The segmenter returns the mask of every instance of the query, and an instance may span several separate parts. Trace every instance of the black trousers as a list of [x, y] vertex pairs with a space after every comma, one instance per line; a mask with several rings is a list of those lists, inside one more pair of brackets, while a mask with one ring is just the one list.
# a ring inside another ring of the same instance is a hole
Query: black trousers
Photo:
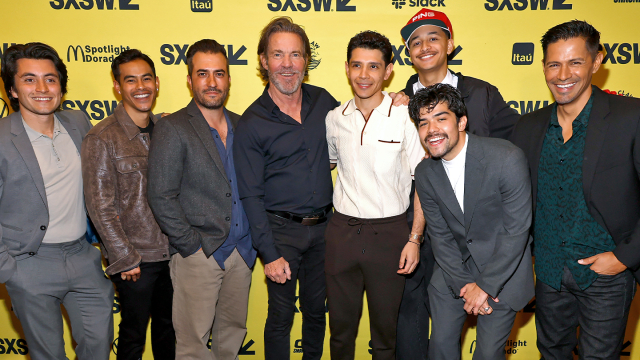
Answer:
[[299, 309], [302, 314], [302, 336], [303, 360], [320, 360], [322, 356], [326, 326], [326, 293], [324, 269], [325, 253], [325, 239], [324, 234], [328, 222], [312, 226], [305, 226], [299, 223], [268, 213], [268, 217], [277, 249], [289, 264], [291, 272], [291, 280], [281, 284], [276, 283], [267, 279], [268, 299], [268, 313], [264, 331], [265, 355], [265, 360], [285, 360], [290, 358], [290, 333], [294, 318], [296, 297], [296, 286], [299, 282]]
[[[578, 346], [580, 360], [608, 360], [619, 359], [631, 303], [637, 286], [629, 269], [615, 276], [600, 276], [586, 290], [581, 290], [576, 283], [570, 271], [565, 266], [560, 292], [538, 280], [536, 284], [536, 312], [535, 317], [538, 348], [544, 360], [558, 360], [573, 359], [572, 351]], [[578, 326], [580, 337], [576, 336]]]
[[327, 290], [329, 313], [329, 323], [331, 332], [330, 347], [332, 360], [347, 360], [354, 359], [356, 337], [363, 306], [363, 292], [366, 291], [370, 323], [372, 360], [394, 360], [396, 356], [396, 328], [405, 280], [402, 275], [397, 274], [401, 253], [408, 240], [409, 233], [405, 214], [381, 219], [359, 219], [336, 212], [328, 225], [326, 234], [327, 244], [326, 262]]
[[141, 277], [135, 282], [121, 279], [120, 274], [112, 275], [111, 279], [116, 286], [118, 293], [121, 312], [121, 321], [119, 327], [119, 335], [117, 345], [117, 360], [137, 360], [141, 358], [145, 345], [148, 321], [151, 316], [151, 344], [154, 359], [175, 360], [175, 335], [172, 323], [172, 305], [173, 291], [169, 271], [169, 261], [160, 261], [162, 262], [140, 263]]

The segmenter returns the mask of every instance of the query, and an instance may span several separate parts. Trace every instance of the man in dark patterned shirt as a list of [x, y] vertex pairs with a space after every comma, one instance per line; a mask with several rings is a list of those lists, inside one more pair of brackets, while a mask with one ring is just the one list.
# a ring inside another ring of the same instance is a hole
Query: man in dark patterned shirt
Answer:
[[542, 38], [544, 72], [547, 84], [556, 100], [554, 104], [524, 116], [516, 126], [512, 140], [526, 152], [530, 165], [535, 213], [533, 230], [536, 262], [536, 322], [538, 347], [544, 359], [573, 359], [572, 351], [578, 346], [580, 359], [619, 359], [631, 301], [635, 290], [634, 273], [638, 279], [640, 260], [640, 100], [607, 94], [591, 84], [591, 78], [600, 66], [604, 56], [598, 52], [600, 33], [586, 22], [576, 20], [553, 27]]

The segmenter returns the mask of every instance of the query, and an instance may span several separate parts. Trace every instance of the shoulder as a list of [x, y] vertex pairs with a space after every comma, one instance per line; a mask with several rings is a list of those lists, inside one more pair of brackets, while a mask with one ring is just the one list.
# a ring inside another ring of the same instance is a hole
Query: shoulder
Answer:
[[[603, 96], [608, 100], [609, 104], [610, 111], [614, 112], [620, 115], [626, 116], [639, 117], [640, 115], [640, 99], [634, 97], [618, 95], [619, 94], [613, 94], [602, 91], [601, 94]], [[594, 103], [594, 107], [597, 105]]]
[[96, 136], [100, 137], [106, 132], [117, 130], [118, 126], [113, 126], [117, 124], [117, 120], [114, 113], [112, 114], [91, 128], [87, 134], [87, 136]]
[[498, 138], [485, 137], [475, 136], [471, 134], [469, 139], [470, 143], [473, 141], [477, 142], [483, 149], [484, 155], [490, 162], [511, 163], [514, 161], [521, 161], [526, 159], [523, 150], [511, 142], [510, 141]]
[[177, 126], [187, 121], [190, 116], [187, 111], [186, 107], [162, 118], [154, 125], [160, 127], [166, 126], [169, 124]]
[[455, 73], [459, 80], [460, 87], [464, 90], [470, 92], [475, 92], [480, 91], [489, 92], [498, 91], [497, 87], [483, 80], [476, 78], [468, 76], [464, 76], [463, 74], [459, 73]]
[[55, 114], [59, 117], [69, 121], [79, 126], [88, 130], [92, 125], [89, 119], [85, 113], [79, 110], [63, 110], [61, 111], [56, 111]]
[[329, 121], [332, 119], [338, 119], [345, 116], [344, 112], [347, 106], [349, 106], [350, 102], [354, 100], [353, 99], [347, 100], [349, 101], [344, 102], [338, 106], [329, 111], [327, 117], [327, 121]]

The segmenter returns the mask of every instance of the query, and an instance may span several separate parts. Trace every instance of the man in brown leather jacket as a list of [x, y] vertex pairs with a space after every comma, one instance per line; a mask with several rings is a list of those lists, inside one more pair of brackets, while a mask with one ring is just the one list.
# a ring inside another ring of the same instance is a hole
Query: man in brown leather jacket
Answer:
[[141, 359], [145, 343], [147, 324], [151, 315], [153, 355], [155, 359], [175, 359], [175, 335], [172, 323], [172, 302], [173, 290], [169, 273], [169, 245], [167, 237], [160, 229], [147, 203], [147, 164], [150, 140], [152, 135], [155, 119], [151, 111], [159, 86], [153, 62], [148, 56], [135, 49], [131, 49], [120, 54], [112, 63], [115, 90], [122, 96], [122, 100], [111, 115], [93, 128], [84, 139], [81, 152], [86, 205], [89, 214], [100, 236], [103, 253], [108, 262], [106, 272], [114, 283], [119, 294], [121, 317], [117, 359]]

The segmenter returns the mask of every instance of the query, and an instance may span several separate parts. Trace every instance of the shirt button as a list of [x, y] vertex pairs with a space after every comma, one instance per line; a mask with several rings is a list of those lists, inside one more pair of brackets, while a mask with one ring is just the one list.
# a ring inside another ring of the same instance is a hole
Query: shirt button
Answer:
[[559, 190], [563, 190], [563, 187], [561, 186], [560, 185]]
[[143, 136], [143, 140], [147, 140], [147, 137], [145, 136]]
[[234, 204], [236, 204], [236, 201], [234, 201]]
[[31, 256], [35, 255], [35, 252], [29, 252], [30, 257]]
[[467, 244], [471, 244], [473, 240], [472, 239], [468, 239], [470, 240], [467, 240]]
[[226, 195], [227, 197], [231, 197], [231, 193], [227, 193]]
[[226, 221], [230, 221], [230, 217], [226, 217], [225, 219]]
[[308, 148], [308, 152], [309, 151], [312, 149]]
[[566, 242], [564, 241], [562, 241], [561, 245], [564, 246], [565, 246]]
[[46, 230], [47, 227], [43, 225], [41, 227], [40, 225], [40, 230], [44, 230], [42, 231]]
[[564, 218], [562, 214], [558, 216], [561, 218], [562, 220]]
[[133, 164], [132, 168], [133, 166], [133, 168], [137, 168], [137, 164]]
[[560, 163], [562, 163], [566, 160], [562, 158], [561, 160], [560, 158]]
[[313, 191], [313, 194], [316, 194], [316, 191]]

